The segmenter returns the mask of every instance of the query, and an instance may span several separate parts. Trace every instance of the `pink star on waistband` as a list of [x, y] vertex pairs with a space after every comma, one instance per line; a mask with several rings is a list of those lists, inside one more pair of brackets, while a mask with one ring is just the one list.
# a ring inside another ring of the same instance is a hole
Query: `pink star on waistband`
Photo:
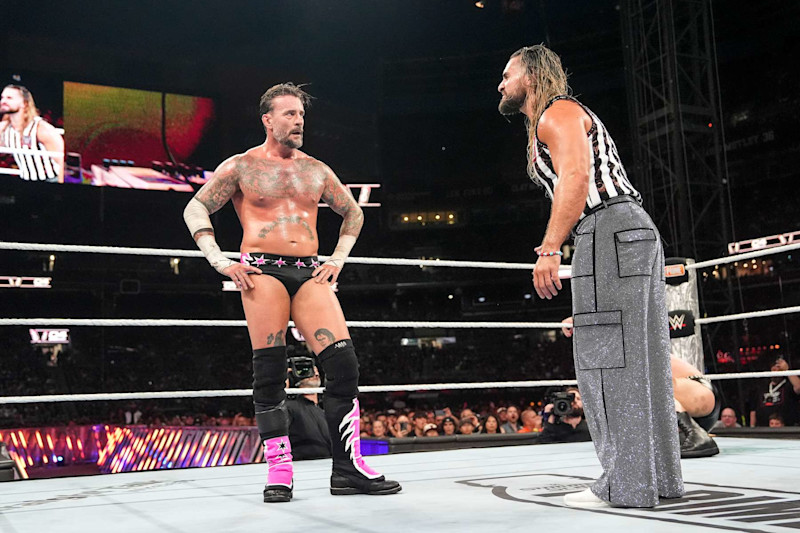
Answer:
[[262, 256], [259, 257], [255, 259], [255, 264], [256, 266], [260, 266], [265, 264], [267, 260]]
[[299, 259], [293, 264], [298, 268], [298, 269], [306, 266], [304, 262]]
[[240, 256], [240, 263], [247, 264], [252, 260], [252, 258], [249, 253], [241, 253]]
[[315, 268], [319, 267], [321, 263], [319, 261], [315, 260], [314, 259], [311, 263], [311, 267]]
[[281, 258], [278, 258], [280, 259], [274, 261], [273, 264], [279, 267], [287, 265], [287, 262], [285, 261]]

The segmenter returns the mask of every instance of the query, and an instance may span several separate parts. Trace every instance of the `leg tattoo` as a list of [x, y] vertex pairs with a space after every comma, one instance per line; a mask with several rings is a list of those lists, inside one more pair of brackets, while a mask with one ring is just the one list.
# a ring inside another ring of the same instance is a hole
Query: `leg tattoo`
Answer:
[[321, 344], [323, 348], [329, 346], [335, 341], [335, 337], [331, 331], [325, 328], [321, 328], [316, 330], [314, 334], [315, 339]]
[[267, 347], [278, 346], [285, 346], [284, 330], [280, 330], [274, 334], [270, 333], [267, 337], [266, 344], [267, 342]]

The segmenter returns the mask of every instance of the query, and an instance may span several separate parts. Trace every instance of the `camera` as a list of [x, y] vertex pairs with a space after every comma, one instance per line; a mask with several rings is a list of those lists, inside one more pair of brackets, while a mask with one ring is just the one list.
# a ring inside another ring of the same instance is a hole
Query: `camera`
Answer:
[[575, 394], [566, 392], [554, 392], [551, 398], [551, 402], [553, 405], [552, 414], [556, 416], [567, 416], [573, 413], [572, 403], [575, 398]]
[[312, 358], [303, 356], [298, 356], [296, 357], [289, 357], [287, 360], [289, 369], [288, 373], [289, 387], [294, 388], [304, 379], [315, 376], [314, 361]]

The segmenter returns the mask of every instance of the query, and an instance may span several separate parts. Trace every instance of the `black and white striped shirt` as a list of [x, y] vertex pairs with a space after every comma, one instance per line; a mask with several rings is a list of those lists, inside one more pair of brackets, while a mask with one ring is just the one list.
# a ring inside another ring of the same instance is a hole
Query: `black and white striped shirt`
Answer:
[[[599, 205], [605, 200], [621, 195], [630, 195], [641, 205], [641, 195], [632, 185], [628, 179], [615, 145], [606, 128], [597, 116], [587, 107], [572, 97], [564, 95], [552, 99], [545, 108], [549, 108], [554, 102], [563, 99], [573, 101], [582, 107], [592, 120], [592, 124], [588, 134], [590, 141], [590, 177], [589, 192], [581, 219], [593, 208]], [[540, 183], [552, 201], [559, 178], [554, 169], [549, 148], [536, 137], [532, 165], [535, 175], [530, 178]]]
[[[13, 153], [16, 163], [21, 172], [20, 178], [30, 181], [58, 181], [58, 166], [48, 154]], [[3, 145], [9, 148], [46, 150], [45, 146], [37, 140], [38, 126], [43, 119], [36, 116], [32, 122], [25, 127], [21, 136], [14, 127], [8, 125], [3, 133]]]

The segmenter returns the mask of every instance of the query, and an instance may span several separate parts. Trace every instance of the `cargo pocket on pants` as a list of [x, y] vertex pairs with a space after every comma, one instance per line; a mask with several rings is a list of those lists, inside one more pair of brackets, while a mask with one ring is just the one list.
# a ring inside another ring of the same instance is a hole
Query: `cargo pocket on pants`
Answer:
[[622, 316], [622, 311], [593, 312], [574, 315], [574, 345], [576, 362], [578, 369], [583, 370], [625, 368], [625, 358], [623, 337]]
[[615, 241], [619, 274], [620, 278], [635, 276], [647, 276], [651, 275], [656, 249], [656, 239], [655, 232], [649, 228], [627, 230], [615, 233]]

